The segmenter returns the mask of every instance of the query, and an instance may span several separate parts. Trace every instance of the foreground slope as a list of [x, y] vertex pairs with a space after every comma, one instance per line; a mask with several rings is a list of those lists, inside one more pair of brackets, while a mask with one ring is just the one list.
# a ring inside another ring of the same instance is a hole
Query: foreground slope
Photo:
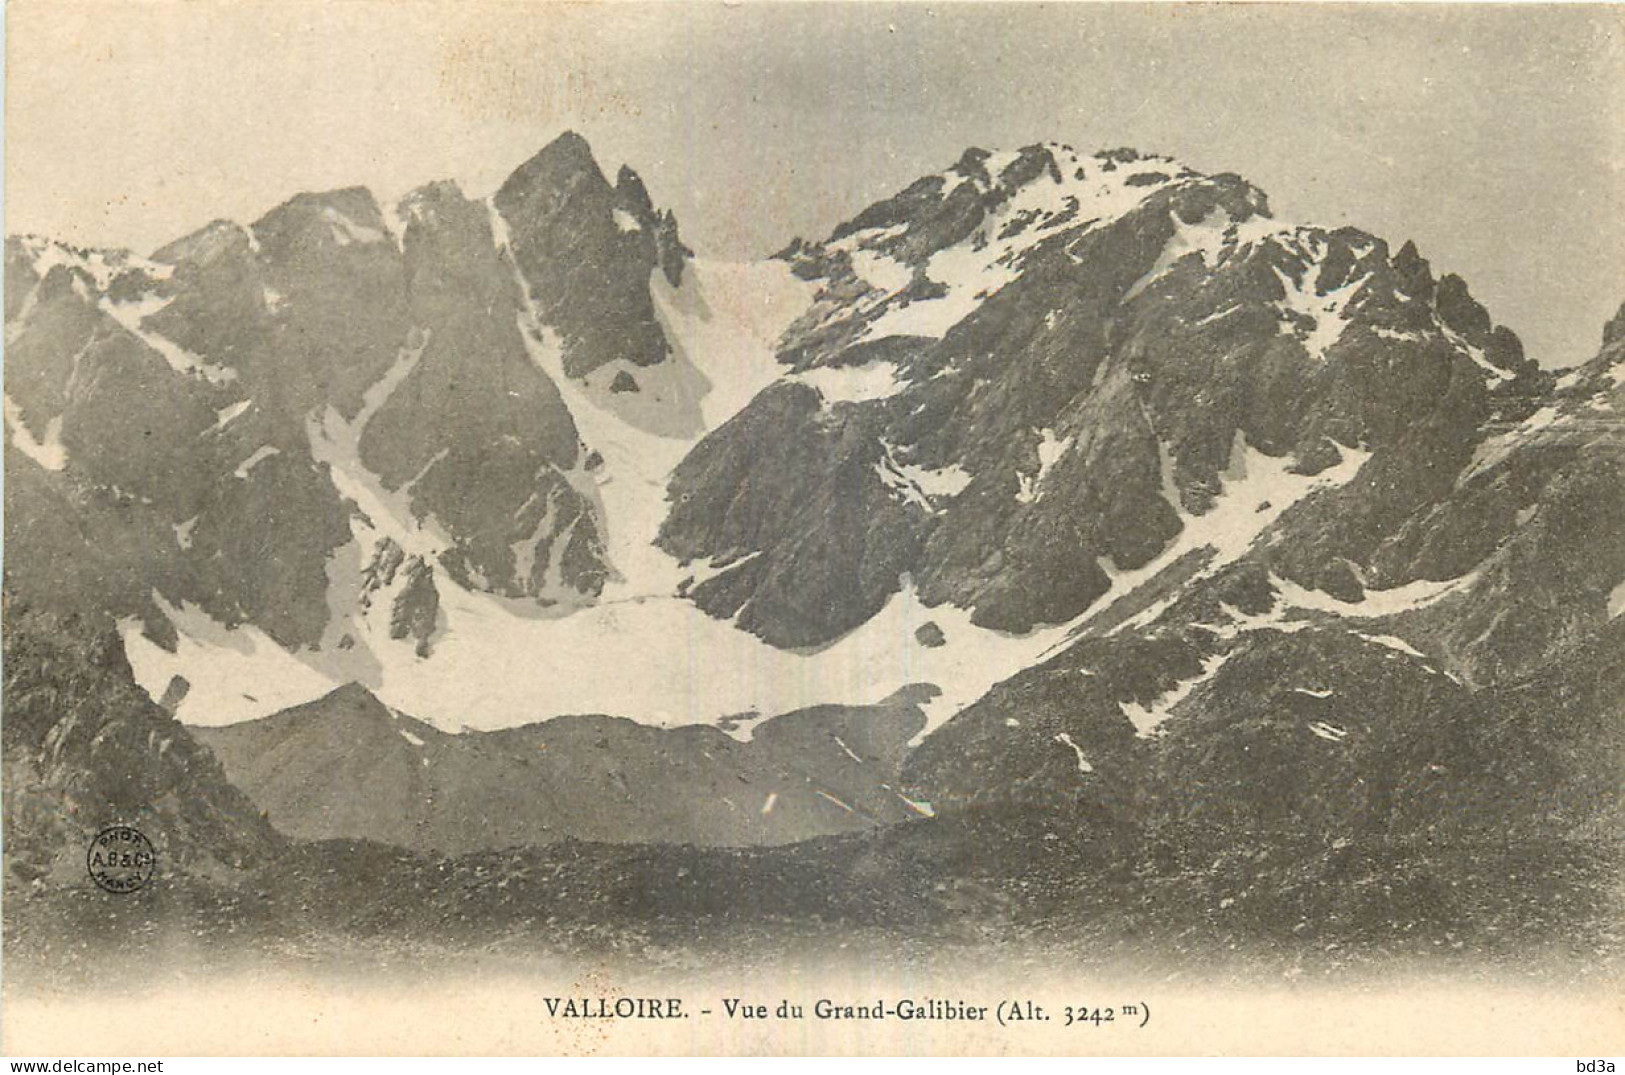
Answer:
[[571, 716], [494, 732], [449, 734], [389, 708], [356, 684], [310, 703], [257, 721], [191, 731], [220, 758], [229, 779], [247, 793], [281, 831], [303, 839], [361, 838], [446, 854], [550, 843], [569, 838], [616, 842], [715, 845], [779, 844], [820, 835], [858, 831], [929, 814], [930, 806], [907, 800], [895, 790], [907, 742], [924, 724], [918, 689], [872, 707], [824, 707], [748, 723], [729, 732], [707, 727], [660, 729], [606, 716]]

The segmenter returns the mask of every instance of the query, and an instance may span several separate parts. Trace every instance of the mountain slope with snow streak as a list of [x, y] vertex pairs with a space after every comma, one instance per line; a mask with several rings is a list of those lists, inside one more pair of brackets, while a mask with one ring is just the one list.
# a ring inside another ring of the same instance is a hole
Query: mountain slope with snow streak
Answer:
[[[1114, 580], [1159, 562], [1191, 520], [1207, 513], [1242, 442], [1290, 473], [1311, 475], [1374, 455], [1384, 469], [1470, 441], [1504, 393], [1532, 388], [1539, 375], [1454, 276], [1435, 281], [1421, 257], [1350, 228], [1333, 232], [1273, 221], [1263, 194], [1234, 176], [1204, 176], [1167, 159], [1118, 150], [1089, 157], [1052, 143], [1001, 154], [977, 150], [836, 228], [826, 242], [795, 241], [778, 256], [817, 288], [812, 305], [780, 342], [780, 356], [795, 372], [705, 438], [674, 474], [675, 506], [661, 541], [677, 557], [731, 568], [690, 590], [698, 605], [782, 646], [821, 645], [864, 622], [911, 576], [925, 604], [970, 609], [976, 624], [1015, 634], [1067, 622], [1122, 595]], [[953, 473], [952, 489], [928, 493], [901, 475]], [[1318, 585], [1324, 564], [1293, 563], [1289, 573]]]

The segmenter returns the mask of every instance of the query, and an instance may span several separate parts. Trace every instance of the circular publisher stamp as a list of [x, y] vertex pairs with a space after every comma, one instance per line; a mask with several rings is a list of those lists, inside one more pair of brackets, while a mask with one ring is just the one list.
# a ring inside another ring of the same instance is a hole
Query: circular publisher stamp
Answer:
[[87, 869], [90, 877], [104, 891], [119, 894], [135, 892], [149, 883], [156, 871], [156, 851], [150, 840], [136, 828], [124, 825], [114, 825], [102, 829], [93, 839], [87, 852]]

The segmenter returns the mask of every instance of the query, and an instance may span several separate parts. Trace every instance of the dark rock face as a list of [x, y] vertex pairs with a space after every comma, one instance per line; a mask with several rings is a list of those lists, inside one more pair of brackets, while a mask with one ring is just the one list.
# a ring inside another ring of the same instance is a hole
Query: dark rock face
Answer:
[[453, 854], [574, 838], [618, 842], [674, 842], [723, 846], [785, 843], [818, 835], [857, 831], [918, 816], [924, 809], [893, 791], [908, 739], [924, 725], [917, 691], [868, 707], [818, 707], [756, 723], [746, 742], [710, 726], [662, 730], [603, 716], [567, 717], [497, 732], [450, 735], [386, 707], [353, 684], [316, 701], [254, 722], [194, 731], [281, 831], [306, 839], [362, 838]]
[[580, 378], [610, 361], [624, 360], [640, 367], [665, 361], [670, 348], [655, 317], [648, 289], [649, 272], [658, 268], [673, 287], [679, 284], [686, 255], [670, 213], [657, 215], [638, 176], [624, 168], [613, 188], [604, 177], [584, 138], [567, 132], [519, 168], [497, 193], [492, 203], [508, 225], [512, 253], [527, 281], [542, 321], [556, 328], [563, 340], [565, 373]]
[[387, 600], [389, 635], [395, 639], [414, 638], [418, 656], [429, 656], [431, 641], [438, 625], [439, 597], [432, 568], [420, 555], [409, 557], [392, 539], [386, 538], [378, 542], [373, 559], [363, 570], [359, 601], [364, 609], [372, 607], [375, 596], [382, 594]]
[[[817, 391], [803, 384], [781, 384], [765, 390], [749, 408], [699, 444], [679, 466], [671, 479], [672, 510], [661, 531], [660, 544], [684, 561], [709, 554], [734, 565], [692, 589], [690, 596], [712, 616], [738, 616], [737, 623], [778, 646], [820, 643], [867, 620], [881, 607], [917, 550], [916, 530], [925, 515], [920, 507], [895, 500], [880, 468], [883, 455], [868, 414], [857, 408], [826, 410]], [[768, 554], [744, 558], [766, 548]]]
[[1620, 308], [1604, 328], [1603, 337], [1603, 344], [1605, 349], [1625, 338], [1625, 303]]
[[[314, 406], [329, 404], [346, 418], [354, 417], [363, 405], [363, 394], [393, 365], [410, 326], [401, 255], [370, 192], [355, 188], [328, 193], [298, 195], [251, 225], [263, 269], [260, 281], [263, 306], [276, 305], [286, 327], [278, 332], [274, 357], [264, 379], [285, 387], [284, 406], [299, 416]], [[184, 328], [180, 309], [170, 318], [157, 318], [153, 328], [162, 334], [173, 323], [181, 346], [204, 342]], [[203, 318], [215, 332], [224, 312], [211, 307]], [[280, 299], [265, 299], [265, 287]]]
[[390, 621], [391, 638], [400, 639], [411, 637], [417, 639], [416, 651], [419, 657], [428, 656], [430, 639], [436, 627], [439, 601], [432, 570], [420, 559], [415, 559], [406, 566], [403, 586], [392, 607]]
[[[9, 286], [26, 295], [8, 354], [7, 396], [19, 405], [18, 420], [38, 438], [55, 428], [62, 450], [60, 461], [26, 456], [7, 438], [7, 584], [14, 593], [58, 608], [142, 615], [157, 623], [151, 593], [199, 604], [225, 623], [256, 622], [285, 645], [314, 640], [326, 619], [324, 563], [347, 536], [342, 505], [312, 455], [302, 426], [292, 429], [276, 408], [277, 394], [245, 396], [247, 375], [150, 333], [139, 303], [116, 303], [81, 259], [34, 272], [52, 250], [10, 241]], [[177, 294], [160, 315], [192, 294], [181, 270], [160, 281], [158, 265], [120, 272], [114, 282], [126, 291], [136, 283]]]

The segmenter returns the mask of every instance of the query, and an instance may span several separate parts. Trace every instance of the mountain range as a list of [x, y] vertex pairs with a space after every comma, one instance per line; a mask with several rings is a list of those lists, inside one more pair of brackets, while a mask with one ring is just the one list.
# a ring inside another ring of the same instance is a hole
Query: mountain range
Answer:
[[[146, 256], [15, 236], [6, 242], [5, 509], [8, 691], [96, 692], [111, 740], [49, 707], [7, 742], [7, 788], [51, 789], [5, 805], [34, 879], [62, 876], [72, 843], [60, 818], [141, 811], [218, 868], [287, 840], [363, 839], [451, 856], [574, 840], [643, 844], [774, 845], [988, 812], [1091, 817], [1108, 831], [1185, 832], [1202, 848], [1240, 830], [1322, 840], [1503, 838], [1619, 842], [1625, 746], [1625, 308], [1603, 329], [1597, 358], [1562, 374], [1540, 368], [1454, 274], [1437, 275], [1414, 244], [1275, 220], [1265, 194], [1235, 175], [1203, 175], [1164, 157], [1045, 144], [999, 153], [976, 149], [832, 229], [752, 264], [698, 257], [628, 167], [611, 184], [582, 137], [566, 133], [525, 163], [488, 199], [434, 182], [385, 207], [365, 188], [297, 195], [247, 226], [219, 220]], [[132, 791], [117, 773], [184, 771]]]

